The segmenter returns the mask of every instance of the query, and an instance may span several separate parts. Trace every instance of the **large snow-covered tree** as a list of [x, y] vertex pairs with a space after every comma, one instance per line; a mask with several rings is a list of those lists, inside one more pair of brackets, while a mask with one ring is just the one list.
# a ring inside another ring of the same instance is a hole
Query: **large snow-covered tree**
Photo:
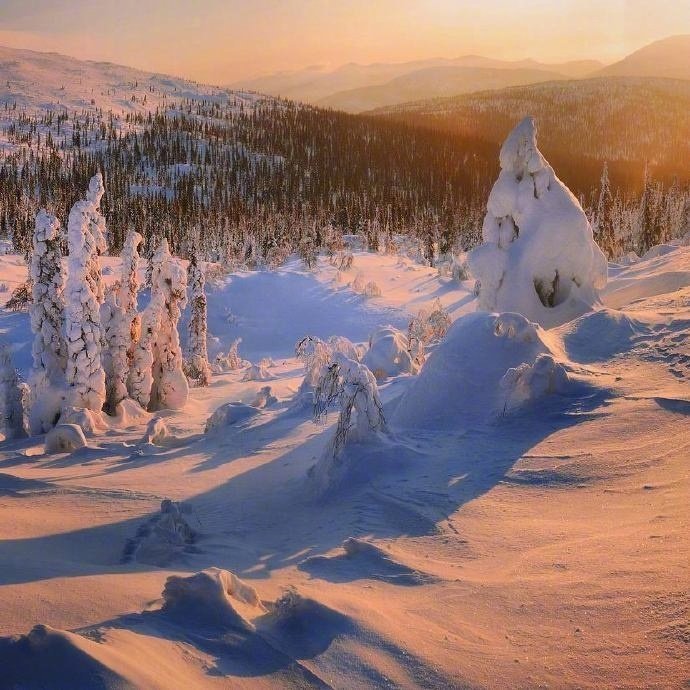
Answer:
[[186, 303], [186, 272], [179, 262], [171, 256], [167, 240], [163, 238], [151, 261], [151, 299], [142, 316], [141, 336], [135, 348], [130, 378], [130, 388], [132, 395], [143, 407], [151, 410], [164, 409], [180, 409], [187, 401], [189, 389], [183, 369], [183, 360], [179, 340], [178, 325], [182, 310]]
[[189, 375], [201, 386], [209, 386], [211, 371], [208, 359], [207, 340], [207, 298], [205, 292], [205, 278], [203, 270], [199, 263], [195, 251], [190, 261], [188, 271], [188, 280], [191, 290], [191, 313], [188, 332], [188, 359], [187, 366]]
[[68, 353], [66, 376], [68, 387], [67, 401], [69, 406], [101, 411], [105, 401], [105, 377], [101, 358], [103, 336], [99, 308], [104, 296], [99, 257], [104, 248], [104, 223], [98, 207], [103, 191], [102, 179], [99, 173], [90, 182], [86, 200], [80, 200], [71, 209], [68, 221], [68, 232], [69, 266], [66, 288], [66, 308], [65, 329]]
[[106, 409], [111, 413], [115, 411], [117, 404], [129, 396], [128, 383], [131, 363], [133, 359], [134, 347], [139, 338], [140, 320], [137, 311], [137, 298], [139, 283], [137, 272], [138, 266], [138, 247], [142, 240], [140, 233], [131, 231], [126, 238], [121, 256], [122, 262], [121, 277], [113, 291], [109, 292], [101, 309], [101, 319], [104, 332], [104, 340], [107, 346], [103, 354], [103, 364], [106, 377]]
[[63, 332], [64, 302], [60, 244], [61, 240], [59, 220], [44, 210], [40, 210], [36, 217], [30, 269], [30, 280], [32, 291], [32, 301], [30, 307], [31, 326], [34, 336], [32, 347], [33, 367], [31, 379], [34, 404], [32, 412], [32, 430], [38, 434], [50, 430], [59, 414], [64, 393], [67, 347]]
[[470, 269], [479, 282], [479, 307], [485, 311], [516, 312], [547, 327], [563, 323], [588, 310], [597, 299], [598, 290], [605, 285], [607, 277], [607, 259], [594, 241], [591, 226], [579, 202], [558, 178], [537, 147], [535, 123], [531, 118], [525, 118], [510, 134], [500, 150], [501, 172], [490, 194], [483, 226], [484, 243], [469, 253]]

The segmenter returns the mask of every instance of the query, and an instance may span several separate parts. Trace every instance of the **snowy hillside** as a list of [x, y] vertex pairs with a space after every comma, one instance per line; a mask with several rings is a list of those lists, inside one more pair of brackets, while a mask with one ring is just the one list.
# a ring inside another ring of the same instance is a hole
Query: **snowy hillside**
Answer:
[[0, 47], [0, 108], [10, 107], [31, 112], [42, 111], [47, 108], [83, 111], [110, 110], [118, 114], [150, 111], [186, 99], [227, 101], [230, 94], [225, 90], [170, 76], [150, 73], [109, 63], [85, 61], [57, 54]]
[[[0, 660], [9, 683], [74, 687], [75, 679], [98, 678], [101, 687], [276, 687], [433, 687], [496, 686], [498, 676], [511, 686], [586, 687], [593, 672], [604, 686], [636, 687], [641, 678], [670, 687], [683, 682], [688, 620], [683, 574], [689, 557], [687, 533], [688, 381], [690, 377], [690, 249], [666, 246], [631, 267], [613, 266], [601, 308], [548, 333], [544, 347], [563, 365], [574, 386], [529, 410], [466, 417], [461, 411], [483, 404], [466, 382], [426, 390], [429, 401], [450, 394], [441, 431], [414, 430], [395, 409], [415, 385], [416, 377], [404, 374], [382, 381], [381, 395], [391, 430], [386, 438], [362, 449], [366, 483], [342, 486], [326, 499], [314, 494], [307, 472], [324, 451], [334, 422], [314, 426], [310, 411], [292, 404], [303, 373], [292, 352], [297, 337], [343, 335], [362, 343], [379, 324], [405, 328], [409, 316], [439, 298], [456, 321], [476, 308], [471, 289], [399, 257], [356, 252], [352, 269], [340, 274], [322, 259], [315, 274], [294, 263], [277, 272], [236, 273], [208, 288], [211, 352], [224, 351], [241, 336], [240, 355], [254, 362], [270, 356], [269, 381], [243, 381], [245, 370], [213, 375], [211, 387], [193, 389], [186, 410], [161, 415], [169, 434], [153, 443], [142, 443], [143, 427], [134, 422], [97, 433], [75, 454], [44, 455], [40, 440], [10, 441], [0, 445], [2, 634], [32, 633], [28, 637], [0, 639]], [[267, 384], [278, 401], [215, 433], [202, 434], [206, 420], [220, 404], [235, 400], [250, 405]], [[29, 335], [27, 315], [1, 313], [0, 330], [25, 370]], [[194, 538], [171, 542], [160, 503], [167, 498], [186, 504], [182, 517]], [[479, 371], [499, 365], [472, 332], [467, 356]], [[3, 256], [0, 269], [9, 287], [24, 279], [26, 268], [16, 256]], [[366, 299], [347, 286], [355, 280], [377, 282], [384, 296]], [[211, 566], [232, 571], [248, 585], [229, 584], [220, 570], [189, 577]], [[118, 259], [108, 259], [106, 281], [118, 273]]]

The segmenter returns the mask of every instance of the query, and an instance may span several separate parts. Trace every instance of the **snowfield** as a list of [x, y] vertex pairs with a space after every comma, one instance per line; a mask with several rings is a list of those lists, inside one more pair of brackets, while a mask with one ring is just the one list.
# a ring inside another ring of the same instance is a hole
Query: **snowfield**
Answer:
[[[213, 374], [208, 388], [191, 388], [185, 409], [133, 416], [131, 409], [85, 436], [86, 445], [69, 452], [45, 453], [43, 436], [0, 443], [0, 683], [1, 688], [216, 688], [680, 687], [688, 683], [690, 519], [690, 246], [667, 246], [629, 266], [609, 266], [609, 280], [594, 310], [547, 331], [514, 314], [478, 314], [473, 280], [460, 284], [402, 257], [356, 252], [351, 270], [338, 272], [323, 257], [312, 273], [294, 259], [279, 270], [237, 273], [207, 283], [210, 360], [227, 351], [238, 337], [242, 368]], [[327, 493], [315, 490], [314, 471], [332, 441], [338, 415], [333, 408], [321, 424], [313, 424], [311, 407], [295, 404], [305, 367], [295, 356], [295, 343], [305, 336], [344, 336], [365, 350], [371, 333], [389, 325], [406, 335], [409, 319], [439, 300], [454, 322], [441, 344], [431, 347], [420, 374], [394, 372], [378, 381], [385, 426], [365, 440], [353, 438], [324, 476], [340, 477]], [[30, 372], [32, 336], [27, 313], [0, 312], [0, 340], [8, 344], [23, 376]], [[26, 278], [27, 266], [15, 255], [0, 256], [0, 280], [10, 291]], [[104, 257], [106, 291], [119, 274], [120, 258]], [[374, 281], [382, 296], [368, 297], [352, 288]], [[269, 377], [249, 375], [251, 364]], [[181, 316], [185, 335], [189, 308]]]

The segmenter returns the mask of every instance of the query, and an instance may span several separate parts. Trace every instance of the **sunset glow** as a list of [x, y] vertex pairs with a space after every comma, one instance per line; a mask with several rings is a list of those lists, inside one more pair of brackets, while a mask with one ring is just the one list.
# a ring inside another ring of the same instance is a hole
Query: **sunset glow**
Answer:
[[150, 70], [176, 74], [220, 84], [262, 73], [317, 65], [336, 65], [348, 62], [402, 61], [440, 56], [451, 57], [472, 53], [507, 59], [531, 58], [551, 62], [584, 58], [612, 61], [662, 36], [690, 31], [690, 4], [673, 0], [571, 0], [507, 2], [500, 0], [305, 0], [258, 0], [252, 3], [236, 0], [207, 0], [197, 3], [170, 2], [166, 0], [124, 0], [114, 4], [103, 0], [2, 0], [0, 45], [61, 52], [80, 58], [106, 60]]

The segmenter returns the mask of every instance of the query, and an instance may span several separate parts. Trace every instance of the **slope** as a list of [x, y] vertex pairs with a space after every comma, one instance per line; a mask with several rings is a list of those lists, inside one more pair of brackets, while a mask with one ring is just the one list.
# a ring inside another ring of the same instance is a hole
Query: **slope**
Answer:
[[[280, 401], [214, 436], [200, 434], [207, 416], [229, 399], [250, 402], [265, 382], [243, 381], [242, 371], [216, 375], [208, 389], [194, 389], [187, 410], [164, 416], [171, 435], [166, 443], [142, 445], [142, 425], [115, 428], [89, 439], [90, 447], [71, 455], [44, 455], [40, 438], [0, 445], [0, 594], [2, 635], [26, 633], [37, 623], [53, 626], [0, 641], [0, 660], [7, 678], [29, 668], [25, 686], [73, 686], [93, 673], [102, 687], [468, 687], [594, 686], [679, 687], [687, 680], [688, 599], [684, 577], [689, 556], [687, 493], [690, 259], [689, 247], [663, 248], [630, 267], [614, 266], [602, 308], [548, 334], [550, 346], [584, 387], [569, 395], [557, 396], [519, 414], [433, 433], [393, 427], [389, 438], [357, 450], [372, 471], [366, 484], [346, 486], [325, 500], [313, 495], [306, 472], [327, 444], [333, 425], [317, 426], [290, 402], [303, 370], [288, 354], [299, 315], [300, 328], [363, 338], [374, 323], [400, 319], [439, 296], [456, 318], [474, 309], [470, 283], [460, 286], [399, 258], [356, 252], [354, 272], [383, 286], [383, 296], [369, 301], [355, 294], [324, 260], [313, 274], [292, 263], [275, 273], [238, 274], [208, 289], [211, 327], [223, 349], [237, 336], [247, 336], [245, 356], [278, 355], [269, 383]], [[192, 544], [170, 550], [167, 565], [136, 559], [137, 544], [161, 536], [159, 504], [164, 497], [187, 503], [184, 515], [196, 535]], [[28, 317], [0, 313], [0, 329], [18, 349], [28, 338]], [[380, 387], [386, 415], [393, 419], [397, 399], [416, 379], [404, 374]], [[0, 257], [2, 274], [23, 279], [17, 257]], [[244, 586], [209, 567], [236, 572]], [[241, 316], [224, 331], [228, 308]], [[244, 584], [253, 587], [260, 603], [252, 603]], [[276, 308], [285, 290], [289, 311]]]
[[655, 77], [690, 80], [690, 34], [684, 34], [670, 37], [654, 42], [630, 54], [620, 61], [605, 67], [597, 72], [595, 76], [622, 76]]

